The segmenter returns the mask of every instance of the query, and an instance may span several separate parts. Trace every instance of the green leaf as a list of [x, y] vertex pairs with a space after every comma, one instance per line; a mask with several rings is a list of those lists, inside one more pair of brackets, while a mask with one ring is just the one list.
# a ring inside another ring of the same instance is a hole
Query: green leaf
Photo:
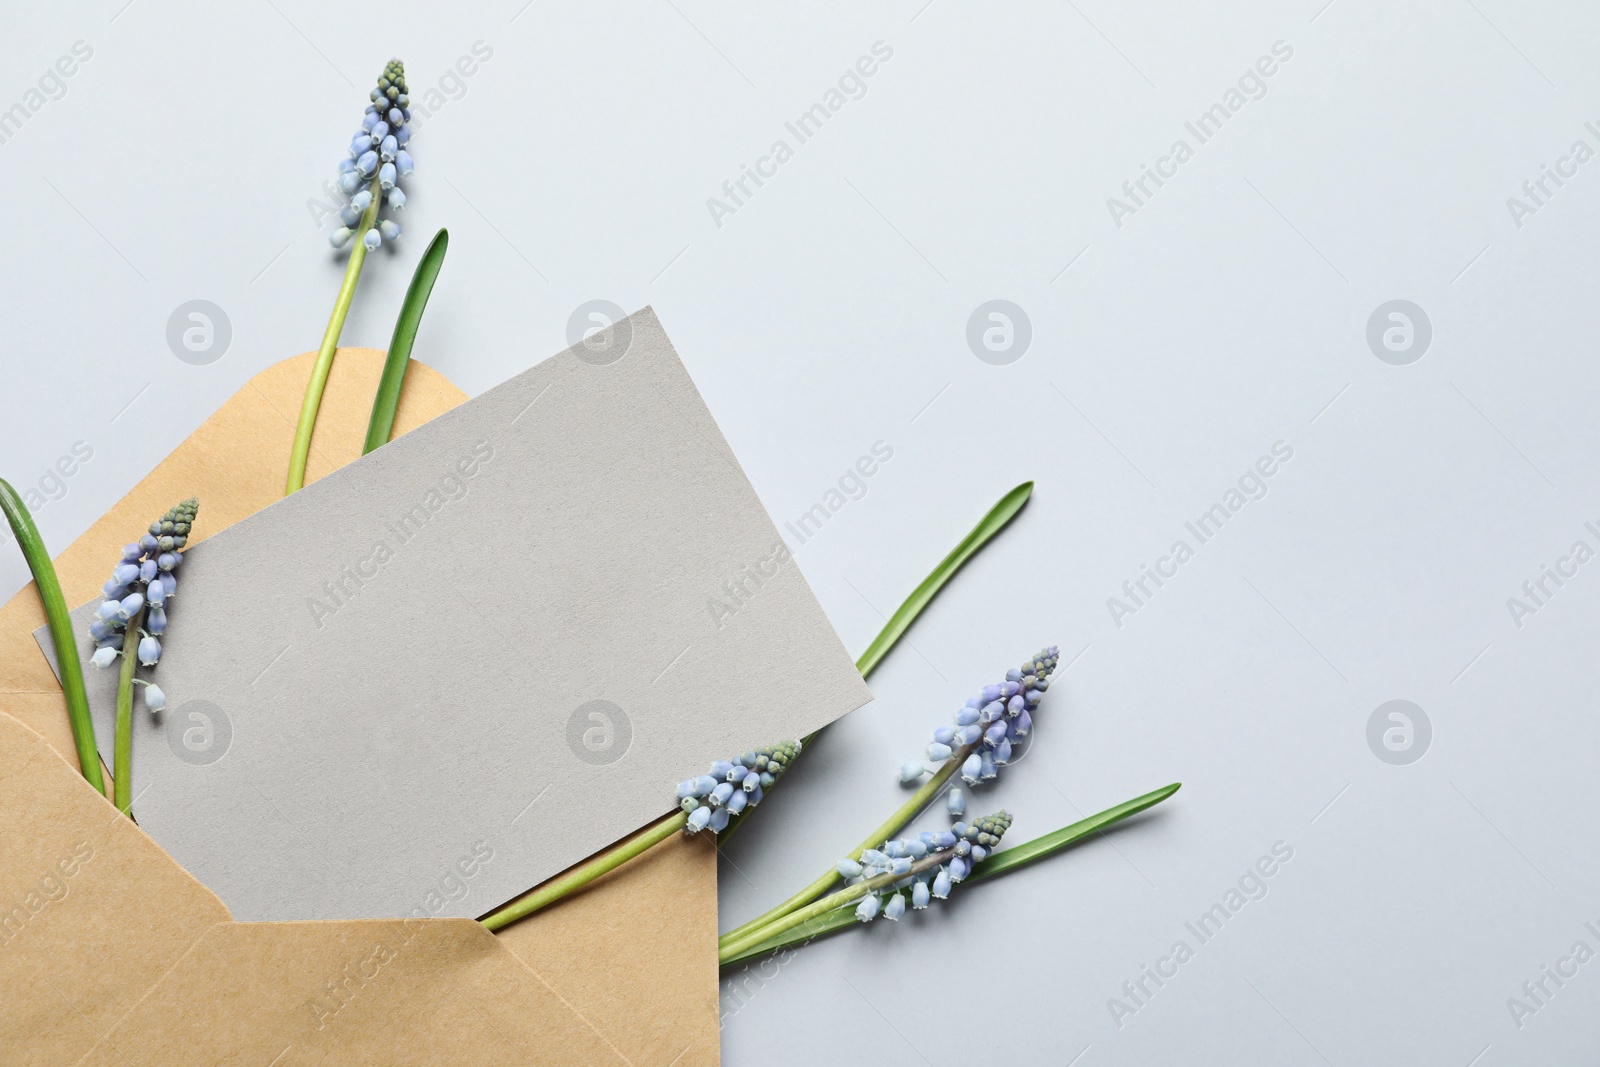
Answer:
[[1048, 857], [1113, 824], [1156, 805], [1173, 795], [1180, 789], [1182, 783], [1173, 783], [1018, 846], [1003, 849], [975, 867], [966, 884], [998, 876]]
[[1020, 511], [1031, 495], [1034, 483], [1028, 480], [1006, 494], [910, 594], [857, 661], [857, 667], [863, 677], [868, 676], [940, 590], [971, 557], [1006, 526]]
[[448, 246], [448, 230], [440, 228], [418, 263], [399, 313], [382, 375], [376, 393], [363, 453], [369, 453], [389, 441], [404, 380], [419, 325], [432, 289], [442, 266]]
[[55, 650], [70, 723], [83, 776], [102, 796], [105, 792], [100, 762], [87, 700], [81, 663], [67, 607], [53, 563], [26, 506], [9, 483], [0, 478], [0, 505], [29, 567], [46, 614]]
[[[1004, 874], [1051, 856], [1116, 823], [1160, 803], [1179, 790], [1181, 783], [1173, 783], [1018, 846], [1001, 850], [976, 866], [973, 872], [962, 884], [964, 888], [982, 880]], [[828, 935], [856, 923], [854, 908], [841, 907], [796, 926], [779, 936], [721, 962], [721, 967], [728, 967]]]

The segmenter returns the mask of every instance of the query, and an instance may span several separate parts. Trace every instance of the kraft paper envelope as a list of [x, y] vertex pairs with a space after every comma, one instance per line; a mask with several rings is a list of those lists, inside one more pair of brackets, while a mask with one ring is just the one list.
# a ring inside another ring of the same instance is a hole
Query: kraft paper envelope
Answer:
[[[708, 842], [674, 838], [557, 905], [500, 932], [494, 941], [519, 959], [534, 985], [488, 962], [481, 930], [458, 920], [413, 920], [403, 925], [460, 947], [430, 952], [420, 973], [387, 967], [371, 981], [373, 944], [352, 957], [339, 949], [369, 924], [339, 922], [252, 924], [245, 935], [200, 939], [229, 914], [220, 901], [93, 792], [78, 774], [61, 693], [31, 635], [44, 616], [31, 585], [0, 609], [0, 713], [0, 851], [0, 1044], [6, 1062], [74, 1065], [93, 1050], [115, 1063], [275, 1063], [275, 1067], [317, 1062], [358, 1063], [609, 1062], [595, 1041], [628, 1063], [688, 1067], [718, 1062], [715, 855]], [[308, 353], [260, 372], [55, 561], [69, 601], [90, 596], [129, 531], [191, 492], [205, 498], [209, 521], [196, 532], [198, 541], [280, 498], [294, 418], [312, 363]], [[385, 355], [375, 350], [342, 349], [328, 383], [307, 476], [317, 478], [359, 455], [367, 412]], [[455, 966], [487, 968], [506, 997], [494, 1008], [472, 1000], [498, 1032], [474, 1028], [466, 1018], [419, 1015], [406, 997]], [[466, 398], [433, 370], [413, 361], [397, 418], [397, 432], [406, 432]], [[324, 1020], [324, 1027], [260, 1025], [256, 1002], [301, 1006], [290, 1020]], [[539, 1033], [539, 1045], [526, 1054], [504, 1042], [497, 1028], [515, 1016]], [[429, 1034], [448, 1030], [448, 1053], [413, 1030], [428, 1018]]]
[[[478, 916], [670, 810], [675, 782], [730, 754], [810, 733], [871, 697], [720, 433], [653, 313], [647, 308], [198, 545], [186, 554], [156, 677], [169, 698], [166, 712], [137, 714], [133, 739], [134, 813], [146, 831], [244, 920]], [[112, 737], [115, 671], [88, 680], [102, 746]], [[85, 635], [93, 603], [75, 613]]]
[[[266, 923], [233, 923], [219, 900], [172, 863], [137, 827], [102, 798], [39, 736], [8, 715], [0, 714], [0, 872], [0, 1046], [6, 1063], [168, 1067], [179, 1064], [294, 1067], [298, 1065], [504, 1063], [593, 1065], [638, 1063], [636, 1034], [608, 1035], [544, 974], [522, 962], [504, 943], [471, 919], [425, 919]], [[645, 1050], [645, 1062], [667, 1063], [675, 1043]], [[694, 1062], [716, 1062], [715, 1051], [702, 1045]]]

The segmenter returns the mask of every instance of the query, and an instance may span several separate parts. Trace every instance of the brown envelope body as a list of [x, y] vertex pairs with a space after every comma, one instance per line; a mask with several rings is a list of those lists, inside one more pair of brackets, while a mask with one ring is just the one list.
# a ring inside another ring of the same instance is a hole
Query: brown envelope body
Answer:
[[[487, 1063], [700, 1065], [718, 1062], [715, 854], [704, 842], [675, 840], [624, 866], [584, 892], [494, 936], [470, 920], [234, 923], [219, 900], [87, 786], [79, 774], [60, 689], [30, 635], [45, 619], [31, 584], [0, 610], [0, 941], [0, 1062], [35, 1064], [406, 1064]], [[95, 597], [121, 545], [175, 502], [193, 494], [202, 500], [197, 539], [237, 522], [280, 498], [295, 420], [313, 357], [303, 354], [260, 372], [55, 561], [67, 602]], [[328, 383], [307, 473], [313, 480], [358, 457], [384, 353], [368, 349], [342, 349]], [[395, 429], [404, 432], [464, 401], [465, 395], [427, 366], [411, 363]]]

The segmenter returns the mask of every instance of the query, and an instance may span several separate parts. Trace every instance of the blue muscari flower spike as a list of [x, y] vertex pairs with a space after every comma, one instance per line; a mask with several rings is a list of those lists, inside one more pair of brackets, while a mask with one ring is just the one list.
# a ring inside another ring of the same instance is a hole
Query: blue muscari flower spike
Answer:
[[[954, 725], [937, 727], [926, 753], [929, 762], [939, 763], [952, 759], [961, 759], [960, 776], [969, 786], [998, 776], [999, 768], [1012, 760], [1015, 747], [1032, 731], [1032, 714], [1049, 686], [1051, 676], [1059, 661], [1058, 647], [1049, 646], [1020, 667], [1008, 671], [1004, 682], [987, 686], [957, 711]], [[900, 782], [912, 782], [921, 775], [911, 773], [918, 765], [910, 762], [900, 766]], [[959, 816], [964, 809], [952, 792], [950, 814]]]
[[889, 886], [887, 898], [875, 892], [863, 897], [856, 910], [857, 919], [869, 922], [881, 913], [885, 918], [898, 919], [905, 913], [906, 901], [900, 890], [910, 885], [912, 909], [925, 909], [931, 899], [947, 899], [953, 886], [968, 877], [974, 866], [993, 852], [1014, 820], [1009, 812], [1003, 810], [970, 823], [958, 822], [949, 831], [920, 833], [916, 838], [887, 841], [881, 850], [865, 849], [859, 862], [847, 859], [838, 863], [837, 871], [849, 884], [857, 884], [879, 876], [896, 875], [901, 876]]
[[704, 830], [719, 834], [734, 817], [759, 804], [765, 792], [797, 758], [802, 748], [801, 741], [790, 741], [748, 752], [731, 759], [719, 760], [712, 764], [708, 774], [682, 781], [676, 786], [680, 809], [689, 815], [684, 828], [688, 835]]
[[362, 228], [363, 217], [375, 197], [381, 197], [379, 211], [386, 206], [391, 212], [400, 210], [407, 201], [397, 182], [411, 174], [415, 166], [406, 148], [411, 136], [408, 88], [403, 64], [397, 58], [386, 65], [370, 95], [360, 129], [349, 144], [348, 157], [338, 163], [338, 187], [351, 198], [340, 213], [341, 225], [328, 236], [334, 250], [349, 247], [357, 236], [368, 250], [375, 250], [384, 242], [399, 238], [401, 229], [390, 219], [373, 217], [371, 224]]
[[[90, 660], [99, 669], [113, 665], [130, 637], [136, 640], [132, 648], [142, 666], [155, 666], [162, 654], [160, 637], [168, 627], [167, 613], [177, 588], [176, 572], [198, 511], [198, 502], [192, 498], [170, 509], [149, 527], [149, 533], [125, 547], [103, 592], [105, 597], [90, 626], [90, 635], [97, 647]], [[165, 706], [165, 696], [159, 688], [146, 682], [146, 705], [153, 713]], [[128, 634], [128, 625], [136, 616], [140, 621], [138, 634]]]

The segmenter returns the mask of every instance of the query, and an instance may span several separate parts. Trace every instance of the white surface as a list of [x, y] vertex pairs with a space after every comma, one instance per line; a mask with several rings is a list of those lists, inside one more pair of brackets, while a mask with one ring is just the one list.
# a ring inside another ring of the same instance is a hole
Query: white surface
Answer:
[[[1518, 629], [1505, 601], [1599, 522], [1592, 314], [1600, 161], [1590, 161], [1519, 228], [1505, 202], [1600, 119], [1595, 14], [1581, 5], [1308, 3], [1188, 6], [883, 4], [736, 8], [693, 2], [342, 6], [283, 0], [238, 6], [111, 0], [82, 9], [16, 9], [1, 48], [0, 107], [81, 39], [95, 55], [0, 151], [6, 476], [34, 483], [79, 440], [94, 451], [38, 516], [49, 542], [65, 545], [257, 369], [316, 344], [340, 274], [308, 209], [358, 118], [368, 82], [393, 52], [425, 88], [482, 39], [494, 54], [418, 132], [406, 238], [370, 264], [345, 339], [380, 347], [425, 237], [448, 223], [453, 245], [416, 352], [475, 394], [564, 345], [567, 317], [586, 300], [655, 307], [776, 521], [797, 518], [880, 439], [895, 455], [796, 557], [852, 650], [998, 494], [1027, 476], [1040, 486], [1022, 520], [960, 577], [872, 681], [880, 700], [833, 731], [730, 850], [721, 898], [729, 925], [784, 897], [863, 833], [898, 796], [892, 771], [967, 694], [1047, 641], [1077, 660], [1051, 694], [1038, 747], [991, 795], [1017, 814], [1017, 841], [1176, 778], [1186, 788], [1152, 818], [897, 927], [884, 924], [807, 948], [751, 995], [724, 984], [726, 1062], [1034, 1060], [1059, 1063], [1550, 1064], [1579, 1062], [1595, 1045], [1600, 963], [1589, 962], [1519, 1029], [1506, 1002], [1600, 923], [1600, 815], [1588, 789], [1596, 750], [1593, 563]], [[1280, 439], [1294, 459], [1134, 617], [1115, 627], [1105, 602]], [[1280, 39], [1295, 53], [1252, 100], [1120, 229], [1105, 204]], [[1106, 1005], [1279, 839], [1295, 857], [1120, 1030]], [[893, 59], [719, 229], [705, 203], [881, 39]], [[174, 359], [163, 334], [173, 308], [200, 297], [226, 309], [234, 335], [225, 357], [199, 368]], [[1034, 341], [1020, 362], [993, 367], [967, 349], [967, 316], [995, 297], [1026, 308]], [[1420, 362], [1393, 367], [1367, 348], [1367, 317], [1393, 298], [1426, 308], [1435, 338]], [[1420, 704], [1435, 732], [1422, 761], [1391, 767], [1367, 748], [1367, 718], [1392, 698]], [[4, 589], [23, 584], [21, 560], [3, 556]]]

